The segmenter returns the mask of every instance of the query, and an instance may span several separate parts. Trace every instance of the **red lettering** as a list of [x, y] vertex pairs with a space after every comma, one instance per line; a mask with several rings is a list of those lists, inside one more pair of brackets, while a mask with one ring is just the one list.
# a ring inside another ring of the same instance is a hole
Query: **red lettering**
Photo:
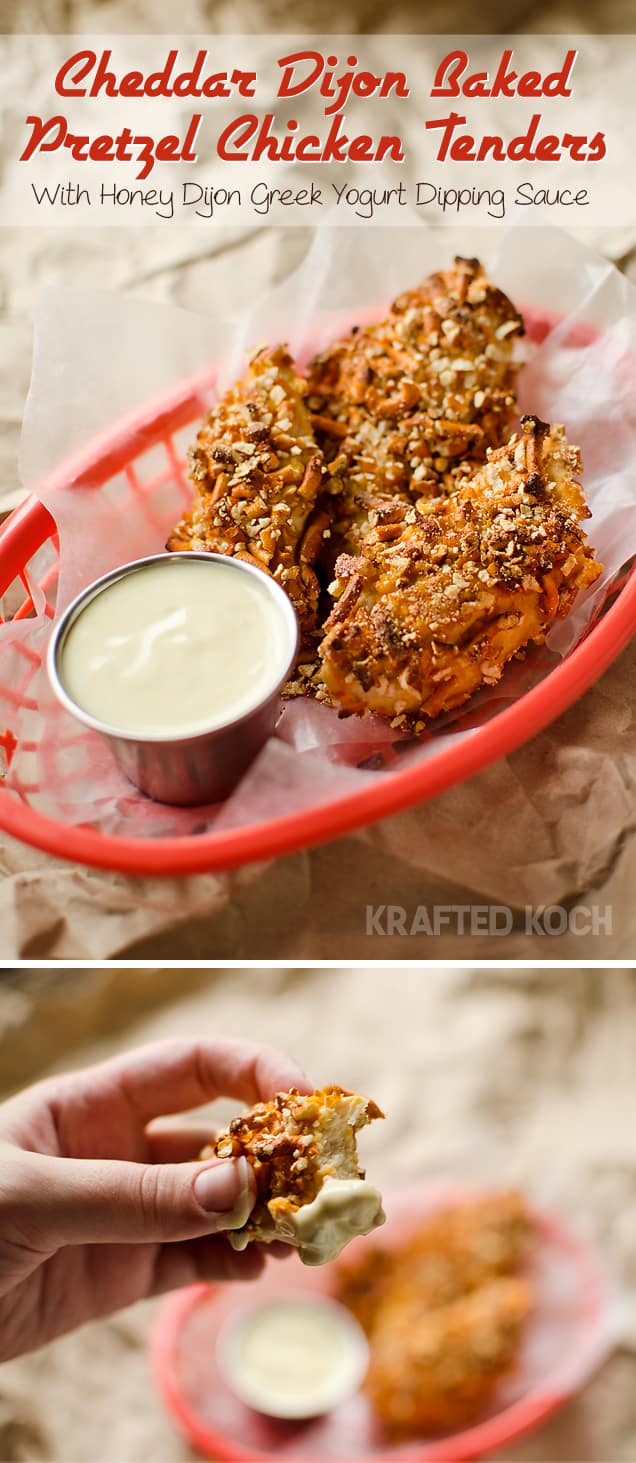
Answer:
[[376, 155], [375, 160], [382, 161], [387, 157], [394, 161], [403, 162], [405, 158], [404, 152], [400, 138], [394, 135], [385, 135], [380, 138]]
[[462, 88], [462, 93], [470, 98], [485, 97], [489, 96], [490, 92], [489, 85], [489, 77], [487, 72], [480, 72], [468, 77]]
[[538, 70], [529, 70], [521, 75], [511, 68], [514, 53], [512, 49], [506, 49], [501, 56], [492, 84], [487, 71], [478, 71], [465, 76], [470, 60], [468, 53], [463, 50], [455, 50], [445, 56], [438, 67], [431, 92], [432, 97], [457, 97], [461, 95], [472, 98], [491, 97], [512, 97], [516, 95], [524, 97], [555, 96], [569, 97], [571, 93], [570, 80], [577, 53], [575, 49], [567, 50], [561, 69], [544, 76]]
[[451, 144], [450, 151], [450, 156], [452, 160], [459, 161], [473, 161], [476, 157], [473, 138], [469, 135], [454, 139]]
[[373, 160], [373, 145], [371, 137], [363, 135], [353, 139], [350, 143], [348, 157], [353, 161], [369, 161]]
[[591, 140], [588, 161], [595, 161], [603, 159], [606, 155], [607, 150], [606, 146], [605, 135], [601, 132], [597, 132]]
[[119, 95], [125, 97], [141, 96], [144, 95], [144, 78], [143, 73], [136, 71], [132, 71], [123, 76], [119, 85]]
[[443, 134], [437, 156], [437, 161], [445, 161], [453, 134], [457, 126], [466, 124], [467, 118], [452, 111], [447, 119], [427, 120], [425, 126], [427, 130], [443, 129]]
[[491, 151], [493, 159], [497, 161], [504, 160], [506, 156], [506, 149], [502, 138], [495, 135], [493, 136], [486, 136], [482, 139], [477, 156], [477, 161], [484, 161]]
[[347, 148], [350, 139], [345, 135], [340, 136], [340, 130], [342, 123], [342, 117], [338, 116], [333, 119], [322, 153], [322, 161], [346, 161], [348, 156]]
[[459, 80], [468, 66], [469, 61], [468, 52], [461, 50], [456, 50], [444, 57], [437, 70], [434, 83], [430, 93], [432, 97], [456, 97], [460, 95]]
[[30, 159], [36, 151], [54, 151], [62, 145], [67, 133], [67, 124], [64, 117], [58, 115], [45, 122], [37, 116], [30, 116], [26, 118], [26, 122], [32, 129], [31, 136], [19, 160], [24, 161]]
[[508, 147], [508, 157], [514, 161], [529, 161], [534, 159], [533, 146], [541, 120], [540, 114], [534, 114], [526, 134], [513, 138]]
[[520, 79], [517, 90], [517, 95], [525, 97], [539, 97], [541, 94], [541, 73], [534, 71], [530, 71], [524, 74]]
[[568, 97], [572, 94], [571, 87], [568, 86], [578, 53], [575, 49], [570, 49], [566, 54], [563, 68], [558, 72], [552, 73], [546, 77], [543, 88], [544, 95]]
[[100, 56], [89, 93], [90, 97], [96, 97], [103, 91], [111, 97], [118, 94], [117, 79], [113, 72], [107, 69], [113, 52], [108, 49]]
[[299, 139], [296, 148], [296, 158], [300, 161], [319, 162], [321, 145], [319, 136], [313, 135], [308, 135], [307, 137]]
[[515, 84], [517, 80], [517, 72], [507, 71], [513, 56], [513, 50], [505, 50], [500, 61], [490, 93], [491, 98], [501, 96], [512, 97], [515, 93]]
[[[288, 98], [299, 95], [313, 86], [318, 80], [322, 74], [325, 63], [322, 54], [316, 51], [301, 51], [279, 59], [278, 66], [283, 69], [283, 75], [277, 93], [279, 97]], [[310, 62], [310, 68], [306, 76], [296, 82], [294, 78], [297, 65], [303, 62]]]
[[[63, 63], [56, 76], [55, 83], [55, 90], [59, 95], [67, 97], [77, 96], [82, 97], [86, 96], [86, 89], [79, 84], [84, 81], [96, 63], [96, 52], [89, 50], [84, 50], [75, 53]], [[67, 86], [67, 81], [71, 83]]]
[[91, 159], [97, 161], [109, 161], [113, 160], [113, 140], [111, 136], [103, 135], [96, 138], [91, 145], [90, 154]]
[[258, 118], [254, 115], [246, 115], [234, 120], [220, 134], [217, 144], [217, 154], [222, 160], [237, 161], [243, 161], [247, 159], [247, 153], [241, 149], [246, 148], [252, 140], [258, 128]]
[[535, 160], [544, 162], [549, 161], [559, 161], [561, 158], [561, 144], [559, 138], [554, 135], [548, 135], [537, 140], [534, 156]]

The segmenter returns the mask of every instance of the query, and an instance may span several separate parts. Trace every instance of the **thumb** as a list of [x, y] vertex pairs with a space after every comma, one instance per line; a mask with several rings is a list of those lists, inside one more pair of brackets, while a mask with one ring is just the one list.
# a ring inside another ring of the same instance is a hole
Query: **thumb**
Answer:
[[256, 1194], [253, 1170], [244, 1157], [203, 1163], [148, 1164], [108, 1160], [71, 1159], [23, 1153], [14, 1182], [4, 1189], [5, 1220], [36, 1247], [51, 1250], [67, 1244], [96, 1243], [137, 1243], [179, 1241], [243, 1227], [252, 1209]]

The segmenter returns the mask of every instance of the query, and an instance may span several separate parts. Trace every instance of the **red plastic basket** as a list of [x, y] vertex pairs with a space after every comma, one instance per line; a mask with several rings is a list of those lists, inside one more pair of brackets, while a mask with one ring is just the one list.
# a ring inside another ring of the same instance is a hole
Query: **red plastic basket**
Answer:
[[[618, 1332], [616, 1306], [602, 1262], [593, 1245], [576, 1233], [556, 1213], [533, 1211], [537, 1235], [537, 1255], [532, 1276], [535, 1301], [517, 1373], [510, 1385], [504, 1384], [487, 1415], [455, 1434], [394, 1446], [384, 1442], [369, 1418], [361, 1418], [359, 1397], [342, 1406], [327, 1429], [286, 1425], [282, 1433], [262, 1419], [256, 1424], [249, 1408], [231, 1396], [219, 1373], [215, 1359], [216, 1338], [225, 1319], [257, 1302], [302, 1293], [331, 1295], [337, 1290], [338, 1262], [308, 1271], [294, 1257], [281, 1266], [271, 1261], [261, 1279], [248, 1286], [195, 1284], [166, 1299], [159, 1312], [151, 1339], [151, 1356], [155, 1378], [166, 1406], [192, 1446], [204, 1456], [243, 1462], [280, 1456], [316, 1463], [399, 1463], [459, 1463], [484, 1457], [537, 1429], [577, 1394], [611, 1350]], [[386, 1197], [387, 1225], [377, 1238], [380, 1245], [397, 1248], [416, 1223], [434, 1210], [468, 1196], [462, 1187], [442, 1184], [418, 1184]], [[365, 1241], [355, 1240], [346, 1255], [363, 1254]], [[550, 1336], [547, 1357], [544, 1351], [546, 1328]]]
[[[42, 813], [29, 802], [35, 786], [3, 787], [0, 796], [0, 825], [10, 834], [58, 857], [137, 875], [182, 875], [232, 867], [269, 858], [327, 840], [431, 798], [476, 773], [534, 736], [588, 688], [628, 643], [636, 630], [636, 570], [632, 566], [613, 584], [602, 613], [571, 652], [533, 688], [457, 744], [431, 753], [421, 765], [383, 773], [378, 782], [311, 808], [240, 828], [181, 836], [143, 838], [103, 833], [91, 826], [71, 826]], [[198, 421], [207, 409], [216, 373], [212, 368], [182, 382], [91, 441], [53, 470], [46, 480], [46, 493], [71, 485], [79, 492], [96, 491], [116, 474], [123, 474], [138, 506], [171, 475], [189, 496], [184, 461], [174, 437], [182, 429]], [[12, 620], [24, 619], [34, 611], [34, 597], [45, 596], [47, 616], [53, 618], [57, 567], [56, 525], [49, 510], [33, 495], [11, 515], [0, 530], [0, 596], [19, 583], [24, 592], [11, 613]], [[25, 669], [20, 685], [2, 688], [16, 707], [29, 706], [29, 685], [41, 659], [24, 647]], [[555, 322], [544, 314], [526, 310], [527, 331], [536, 342], [542, 340]], [[139, 473], [137, 463], [152, 447], [160, 450], [163, 465], [150, 480]], [[0, 731], [0, 746], [9, 762], [18, 743], [11, 726]], [[594, 332], [578, 327], [582, 340], [588, 340]]]

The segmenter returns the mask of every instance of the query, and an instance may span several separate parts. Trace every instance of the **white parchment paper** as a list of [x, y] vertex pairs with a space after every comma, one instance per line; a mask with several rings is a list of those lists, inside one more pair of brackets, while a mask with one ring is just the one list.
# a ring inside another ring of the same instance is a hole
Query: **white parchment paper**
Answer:
[[[33, 653], [42, 653], [51, 628], [41, 592], [36, 597], [37, 618], [0, 626], [0, 720], [11, 728], [19, 744], [6, 782], [31, 804], [67, 823], [92, 823], [104, 831], [152, 836], [254, 824], [312, 807], [369, 785], [476, 732], [479, 725], [542, 678], [574, 645], [606, 597], [610, 583], [636, 548], [636, 291], [613, 267], [573, 238], [557, 231], [517, 229], [484, 236], [483, 255], [494, 279], [520, 307], [551, 322], [544, 341], [528, 343], [519, 388], [521, 409], [565, 424], [570, 440], [582, 446], [585, 490], [592, 513], [588, 533], [605, 567], [595, 586], [578, 600], [571, 616], [553, 628], [545, 646], [508, 670], [498, 688], [482, 692], [424, 741], [400, 740], [385, 722], [372, 718], [341, 720], [334, 710], [305, 701], [285, 705], [275, 734], [229, 800], [219, 808], [180, 810], [156, 805], [141, 796], [115, 768], [108, 747], [58, 708], [41, 668], [34, 670]], [[285, 339], [301, 360], [356, 320], [357, 312], [380, 314], [391, 297], [449, 261], [434, 232], [421, 228], [371, 231], [319, 230], [301, 267], [263, 300], [252, 301], [245, 281], [246, 310], [237, 321], [224, 317], [222, 300], [204, 300], [200, 315], [124, 296], [51, 289], [43, 295], [37, 315], [33, 377], [24, 425], [21, 459], [24, 482], [48, 507], [59, 529], [60, 565], [55, 614], [91, 579], [124, 561], [162, 549], [169, 527], [180, 516], [185, 488], [184, 453], [197, 424], [177, 433], [173, 465], [138, 437], [135, 470], [141, 483], [161, 473], [161, 484], [132, 498], [121, 464], [99, 487], [60, 482], [52, 489], [45, 475], [96, 434], [109, 433], [116, 421], [192, 374], [217, 364], [220, 388], [241, 371], [246, 347]], [[47, 575], [47, 549], [34, 564], [30, 584]], [[456, 229], [456, 251], [463, 252], [460, 229]]]

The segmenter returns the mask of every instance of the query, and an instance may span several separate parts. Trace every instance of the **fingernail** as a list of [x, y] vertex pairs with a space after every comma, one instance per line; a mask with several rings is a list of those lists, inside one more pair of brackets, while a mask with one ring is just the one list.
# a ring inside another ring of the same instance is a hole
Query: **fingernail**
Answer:
[[246, 1221], [253, 1206], [250, 1168], [245, 1156], [237, 1159], [222, 1161], [200, 1172], [194, 1180], [193, 1191], [198, 1204], [209, 1214], [223, 1215], [223, 1228], [240, 1228]]

